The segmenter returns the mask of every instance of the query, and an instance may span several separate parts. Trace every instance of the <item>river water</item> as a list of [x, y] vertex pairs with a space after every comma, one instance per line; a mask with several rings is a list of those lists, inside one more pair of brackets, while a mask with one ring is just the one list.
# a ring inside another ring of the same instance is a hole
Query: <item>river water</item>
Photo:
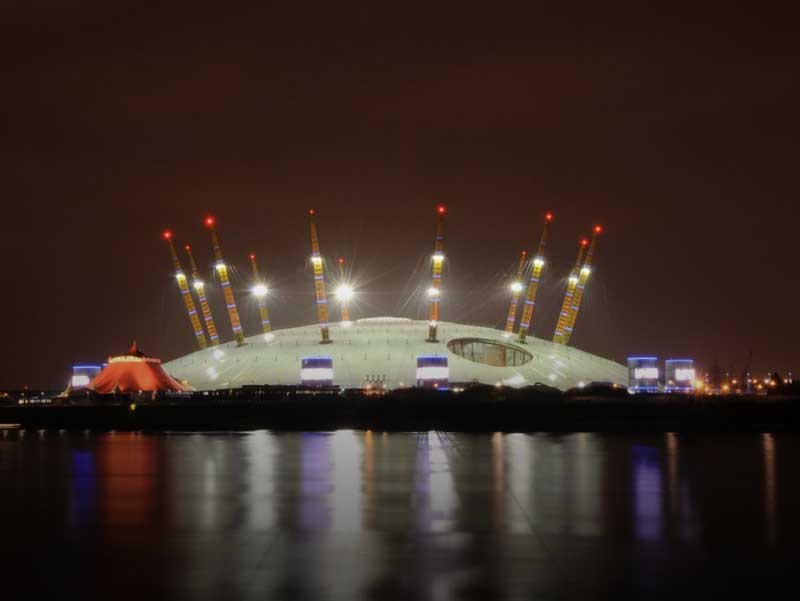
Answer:
[[406, 600], [477, 599], [708, 598], [743, 592], [762, 596], [794, 582], [800, 536], [798, 468], [800, 439], [790, 435], [574, 434], [495, 434], [339, 432], [323, 433], [70, 433], [0, 430], [0, 586], [19, 595], [69, 593], [68, 598], [305, 599], [345, 599]]

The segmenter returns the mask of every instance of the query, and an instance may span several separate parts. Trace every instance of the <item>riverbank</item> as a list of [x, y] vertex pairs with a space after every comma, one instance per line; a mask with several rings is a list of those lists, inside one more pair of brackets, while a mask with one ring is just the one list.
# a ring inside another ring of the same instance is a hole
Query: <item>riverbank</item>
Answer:
[[415, 390], [404, 390], [383, 395], [325, 392], [313, 395], [251, 396], [234, 395], [196, 396], [186, 399], [147, 401], [125, 398], [109, 398], [100, 403], [71, 405], [59, 404], [0, 407], [0, 423], [27, 429], [106, 430], [241, 430], [264, 429], [313, 430], [356, 429], [389, 431], [434, 430], [487, 432], [558, 431], [643, 431], [666, 432], [674, 431], [725, 432], [800, 431], [800, 398], [793, 396], [747, 397], [717, 397], [624, 395], [615, 397], [507, 393], [501, 392], [461, 393]]

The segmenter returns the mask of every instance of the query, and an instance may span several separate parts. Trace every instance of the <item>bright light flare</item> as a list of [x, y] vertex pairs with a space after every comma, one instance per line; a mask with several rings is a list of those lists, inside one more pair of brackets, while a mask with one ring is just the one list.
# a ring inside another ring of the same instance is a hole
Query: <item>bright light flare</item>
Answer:
[[225, 270], [226, 268], [226, 264], [225, 266], [224, 262], [218, 262], [217, 264], [216, 262], [215, 268], [220, 272]]
[[536, 257], [533, 261], [533, 263], [534, 267], [538, 268], [542, 268], [543, 267], [545, 263], [544, 259], [540, 257]]
[[347, 302], [351, 300], [354, 296], [354, 289], [350, 286], [346, 284], [343, 284], [338, 286], [335, 290], [335, 295], [337, 299], [341, 302]]
[[268, 293], [268, 289], [266, 285], [262, 284], [255, 284], [251, 289], [251, 293], [258, 298], [264, 298]]
[[445, 257], [443, 253], [435, 253], [432, 258], [433, 258], [433, 261], [438, 263], [443, 261]]
[[438, 297], [440, 294], [440, 289], [435, 287], [430, 287], [427, 292], [429, 297]]
[[591, 272], [591, 268], [587, 266], [583, 266], [581, 269], [581, 274], [584, 275], [589, 275]]
[[523, 289], [523, 284], [518, 281], [514, 281], [510, 286], [510, 290], [515, 293], [520, 293]]
[[321, 257], [317, 256], [312, 256], [310, 260], [315, 266], [321, 265], [322, 264], [322, 260]]
[[568, 279], [569, 283], [575, 285], [573, 284], [577, 284], [578, 280], [579, 279], [575, 276], [570, 276]]
[[204, 285], [203, 281], [199, 280], [194, 280], [193, 285], [194, 289], [199, 291], [203, 289]]

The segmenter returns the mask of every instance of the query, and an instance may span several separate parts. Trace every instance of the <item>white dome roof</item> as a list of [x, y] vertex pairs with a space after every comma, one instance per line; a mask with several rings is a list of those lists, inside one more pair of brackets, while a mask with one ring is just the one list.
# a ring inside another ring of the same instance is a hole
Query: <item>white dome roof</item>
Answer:
[[[197, 390], [239, 387], [245, 385], [298, 385], [301, 380], [301, 362], [303, 358], [330, 358], [333, 366], [333, 383], [344, 388], [357, 388], [371, 382], [384, 384], [390, 388], [416, 385], [418, 356], [446, 357], [449, 381], [458, 383], [475, 381], [488, 384], [502, 383], [518, 387], [541, 382], [563, 390], [594, 381], [603, 381], [626, 385], [627, 368], [617, 363], [576, 349], [529, 337], [525, 344], [519, 344], [515, 338], [504, 338], [502, 330], [439, 321], [437, 343], [427, 342], [428, 322], [392, 317], [364, 318], [351, 323], [331, 323], [330, 328], [331, 344], [320, 344], [320, 330], [317, 324], [276, 331], [247, 338], [245, 345], [238, 347], [232, 342], [192, 353], [164, 364], [164, 369], [175, 378], [188, 381]], [[474, 361], [455, 354], [447, 344], [460, 339], [474, 340], [516, 356], [518, 365], [498, 366]]]

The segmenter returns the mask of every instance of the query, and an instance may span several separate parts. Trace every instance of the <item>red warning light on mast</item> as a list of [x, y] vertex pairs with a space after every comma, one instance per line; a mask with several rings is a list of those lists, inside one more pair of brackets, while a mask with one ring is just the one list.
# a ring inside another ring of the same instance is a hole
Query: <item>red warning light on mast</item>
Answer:
[[186, 246], [185, 244], [185, 249], [187, 252], [191, 251], [191, 247], [188, 243]]
[[206, 227], [214, 227], [216, 223], [215, 217], [209, 215], [205, 218], [204, 223], [205, 223]]
[[314, 216], [316, 214], [316, 210], [314, 209], [310, 209], [308, 212], [309, 216]]
[[581, 242], [581, 246], [585, 246], [584, 247], [588, 245], [588, 240], [586, 239], [582, 239]]
[[250, 252], [249, 257], [251, 261], [255, 260], [256, 256], [255, 253], [251, 253]]
[[439, 215], [444, 215], [446, 212], [446, 206], [443, 204], [439, 204], [437, 207], [437, 211]]
[[550, 222], [551, 222], [553, 218], [553, 214], [549, 212], [545, 214], [545, 221], [549, 223]]
[[594, 228], [594, 232], [595, 234], [599, 234], [602, 233], [603, 229], [601, 225], [596, 225]]
[[164, 240], [168, 240], [172, 239], [173, 234], [171, 230], [165, 230], [162, 234], [162, 236]]

